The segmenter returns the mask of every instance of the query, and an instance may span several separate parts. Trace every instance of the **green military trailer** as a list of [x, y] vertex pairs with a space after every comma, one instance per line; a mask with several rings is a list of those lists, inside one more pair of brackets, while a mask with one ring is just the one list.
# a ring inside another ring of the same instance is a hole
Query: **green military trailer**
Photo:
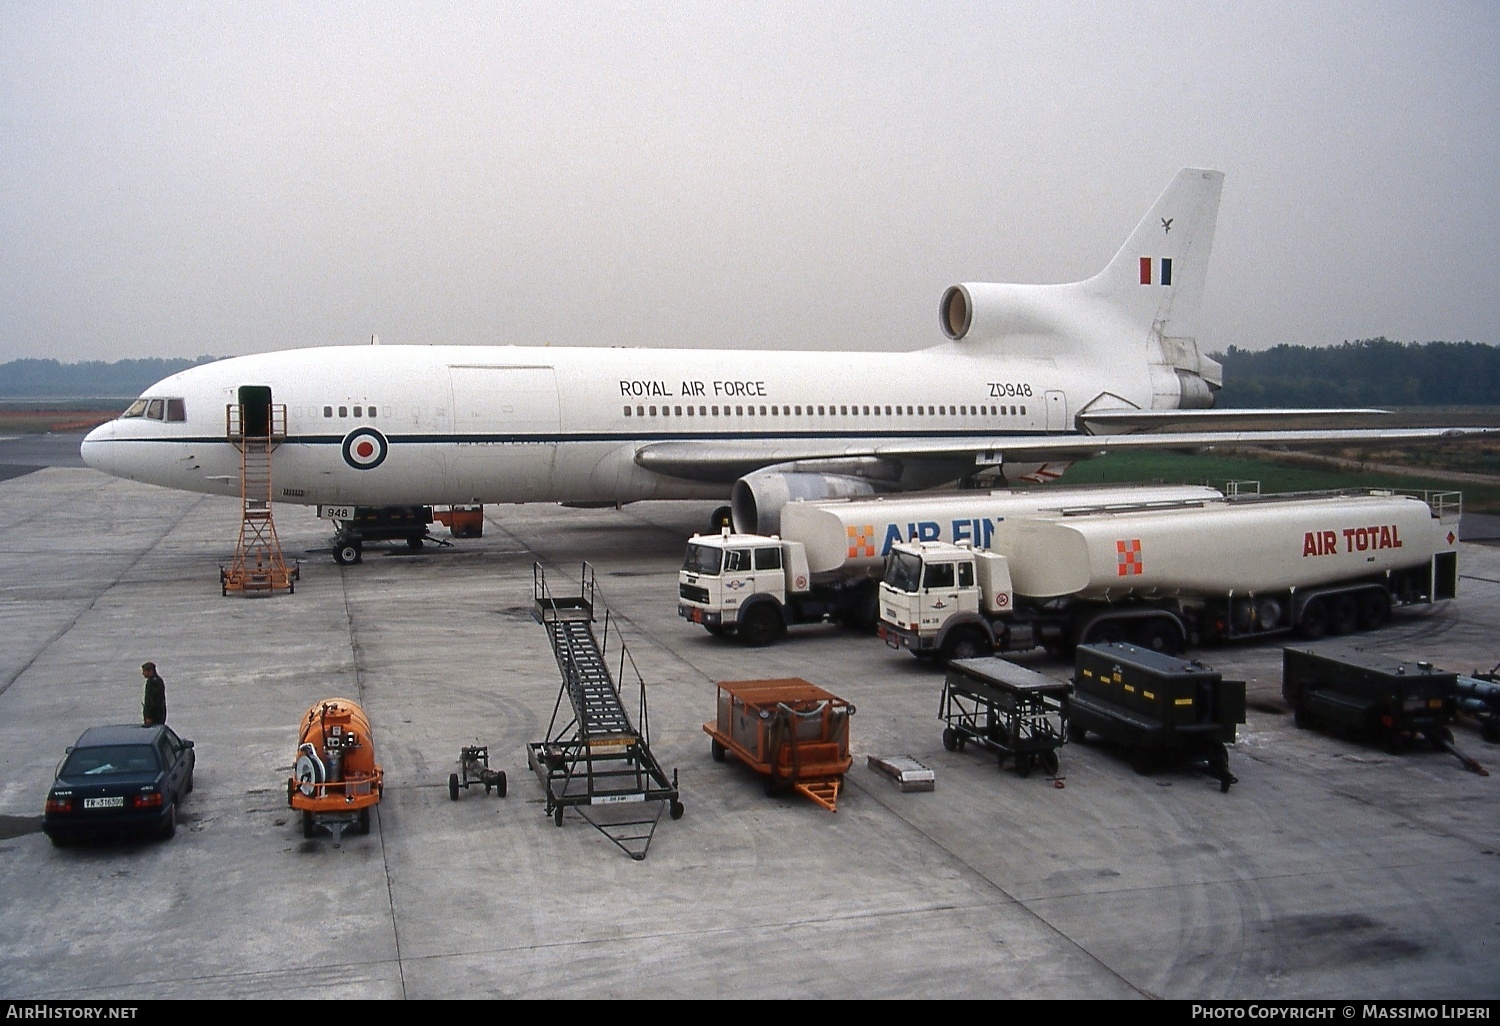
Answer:
[[1225, 680], [1218, 672], [1200, 662], [1121, 642], [1078, 645], [1067, 723], [1068, 740], [1078, 743], [1091, 731], [1128, 752], [1132, 766], [1140, 773], [1149, 773], [1167, 759], [1201, 760], [1225, 793], [1237, 779], [1229, 770], [1226, 745], [1236, 741], [1236, 725], [1245, 722], [1245, 682]]
[[1456, 673], [1437, 670], [1429, 661], [1411, 661], [1350, 648], [1283, 648], [1283, 695], [1299, 728], [1317, 728], [1380, 744], [1394, 754], [1422, 737], [1435, 749], [1443, 749], [1452, 738], [1449, 728], [1457, 712]]

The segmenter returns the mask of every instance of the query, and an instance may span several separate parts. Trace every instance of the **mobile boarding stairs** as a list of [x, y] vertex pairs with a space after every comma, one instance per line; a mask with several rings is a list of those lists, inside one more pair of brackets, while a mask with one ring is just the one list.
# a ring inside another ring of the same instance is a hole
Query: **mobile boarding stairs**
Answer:
[[[612, 623], [606, 607], [601, 640], [594, 632], [596, 591], [593, 568], [583, 563], [577, 596], [554, 596], [539, 562], [534, 565], [534, 617], [546, 628], [562, 678], [546, 740], [529, 744], [528, 763], [546, 790], [546, 811], [560, 828], [569, 807], [637, 861], [644, 859], [663, 810], [675, 821], [683, 815], [675, 768], [670, 779], [650, 751], [646, 685], [616, 629], [617, 673], [612, 675], [606, 660]], [[629, 670], [639, 694], [635, 723], [622, 703], [619, 681]]]

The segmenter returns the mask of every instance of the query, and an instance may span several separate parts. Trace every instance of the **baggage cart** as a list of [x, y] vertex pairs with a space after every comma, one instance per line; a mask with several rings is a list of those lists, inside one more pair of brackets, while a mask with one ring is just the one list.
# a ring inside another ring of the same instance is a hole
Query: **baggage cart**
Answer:
[[764, 777], [764, 787], [768, 796], [787, 789], [801, 794], [834, 813], [844, 776], [852, 764], [849, 746], [849, 719], [856, 711], [852, 704], [801, 678], [720, 682], [717, 686], [717, 719], [702, 726], [711, 739], [711, 756], [721, 763], [729, 753]]

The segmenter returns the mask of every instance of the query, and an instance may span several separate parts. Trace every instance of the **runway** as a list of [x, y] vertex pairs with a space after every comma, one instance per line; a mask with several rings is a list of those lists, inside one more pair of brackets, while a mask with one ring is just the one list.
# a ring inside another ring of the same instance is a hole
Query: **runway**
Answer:
[[[331, 534], [308, 508], [276, 508], [282, 545], [302, 566], [294, 596], [221, 597], [218, 570], [234, 553], [239, 503], [133, 484], [59, 461], [0, 481], [0, 934], [0, 997], [31, 1000], [143, 1000], [169, 998], [692, 998], [1495, 999], [1500, 993], [1500, 755], [1468, 721], [1456, 727], [1457, 745], [1495, 775], [1473, 774], [1448, 752], [1387, 752], [1294, 727], [1280, 696], [1280, 649], [1275, 643], [1197, 650], [1191, 654], [1247, 686], [1250, 713], [1230, 754], [1233, 790], [1190, 768], [1138, 776], [1118, 754], [1095, 744], [1064, 746], [1058, 779], [999, 770], [990, 755], [944, 750], [938, 716], [941, 673], [868, 637], [828, 627], [794, 630], [781, 645], [754, 651], [678, 619], [676, 573], [687, 537], [707, 524], [711, 503], [639, 503], [617, 511], [487, 506], [483, 537], [414, 551], [371, 545], [360, 565], [336, 567], [328, 552]], [[540, 561], [555, 587], [594, 567], [602, 600], [647, 683], [653, 753], [679, 780], [685, 816], [660, 822], [645, 859], [635, 862], [574, 814], [555, 827], [524, 753], [545, 736], [559, 695], [559, 673], [542, 628], [531, 618], [533, 566]], [[197, 744], [197, 783], [171, 842], [55, 849], [38, 830], [43, 797], [62, 750], [87, 726], [137, 718], [142, 660], [154, 659], [167, 683], [171, 725]], [[746, 767], [712, 761], [702, 724], [714, 717], [714, 681], [801, 676], [853, 703], [854, 766], [834, 814], [800, 797], [768, 798]], [[369, 714], [387, 785], [369, 836], [305, 839], [285, 799], [300, 715], [318, 698], [355, 698]], [[1342, 642], [1467, 673], [1500, 661], [1500, 548], [1463, 543], [1458, 600]], [[479, 742], [509, 778], [507, 797], [447, 790], [461, 747]], [[910, 755], [936, 772], [935, 791], [904, 793], [865, 764], [869, 755]], [[1019, 661], [1063, 680], [1071, 669], [1038, 653]], [[0, 464], [34, 467], [31, 459], [1, 444]]]

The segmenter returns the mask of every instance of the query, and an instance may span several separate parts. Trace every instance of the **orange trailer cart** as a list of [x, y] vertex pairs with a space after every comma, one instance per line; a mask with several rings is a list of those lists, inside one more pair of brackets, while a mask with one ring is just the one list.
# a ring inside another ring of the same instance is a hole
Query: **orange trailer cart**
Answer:
[[764, 777], [768, 796], [786, 788], [802, 794], [833, 813], [844, 777], [852, 762], [849, 744], [849, 719], [856, 711], [853, 705], [800, 678], [722, 682], [717, 685], [717, 720], [702, 726], [711, 739], [711, 754], [715, 761], [723, 761], [728, 752]]
[[352, 827], [364, 835], [370, 831], [370, 808], [379, 802], [383, 788], [383, 773], [375, 758], [375, 750], [368, 720], [360, 706], [346, 698], [328, 698], [313, 705], [302, 719], [293, 776], [288, 781], [288, 805], [302, 813], [303, 836], [314, 837], [318, 826], [327, 826], [338, 843], [344, 830]]

